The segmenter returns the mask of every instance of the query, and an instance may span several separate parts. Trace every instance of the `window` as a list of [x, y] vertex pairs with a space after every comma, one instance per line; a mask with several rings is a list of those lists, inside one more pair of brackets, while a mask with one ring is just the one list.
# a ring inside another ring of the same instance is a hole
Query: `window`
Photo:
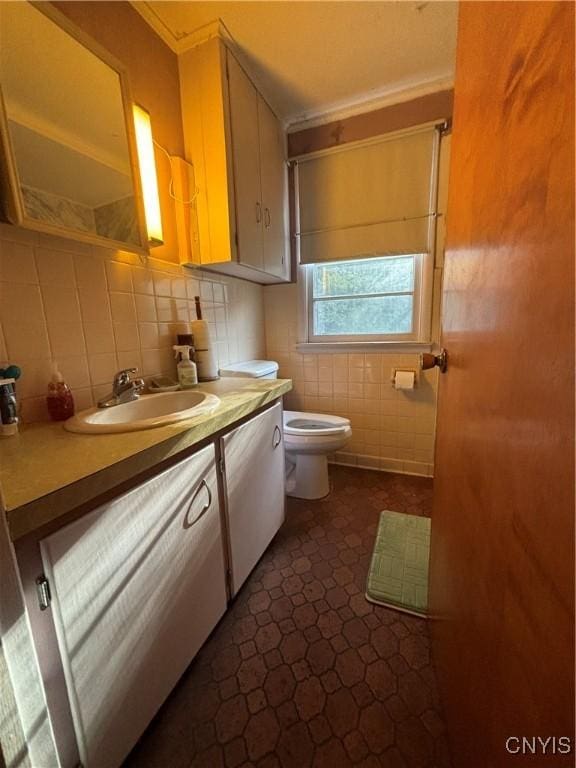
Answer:
[[297, 157], [294, 175], [296, 203], [295, 217], [301, 280], [299, 334], [305, 352], [322, 345], [324, 351], [342, 349], [342, 345], [382, 344], [385, 349], [397, 349], [406, 344], [410, 350], [430, 343], [438, 187], [439, 124], [432, 123]]
[[424, 255], [417, 254], [317, 263], [305, 267], [306, 272], [308, 315], [308, 342], [412, 341], [422, 340], [420, 292]]

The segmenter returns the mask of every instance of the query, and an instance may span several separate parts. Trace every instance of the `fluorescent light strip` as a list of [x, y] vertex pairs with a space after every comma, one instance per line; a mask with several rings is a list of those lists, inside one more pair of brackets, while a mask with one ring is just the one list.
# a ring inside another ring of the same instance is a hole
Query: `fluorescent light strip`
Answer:
[[148, 239], [151, 246], [163, 244], [163, 236], [157, 177], [150, 116], [148, 112], [138, 105], [133, 104], [133, 112], [138, 156]]

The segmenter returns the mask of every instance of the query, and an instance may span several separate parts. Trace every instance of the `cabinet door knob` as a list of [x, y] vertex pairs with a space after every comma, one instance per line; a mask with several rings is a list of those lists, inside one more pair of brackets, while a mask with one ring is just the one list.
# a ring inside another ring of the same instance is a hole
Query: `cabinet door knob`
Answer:
[[255, 208], [256, 210], [256, 223], [260, 223], [262, 219], [262, 211], [260, 202], [256, 202]]
[[281, 431], [278, 425], [276, 425], [274, 429], [273, 436], [273, 449], [276, 449], [280, 444], [282, 440], [282, 436]]
[[[212, 502], [212, 493], [205, 479], [203, 479], [194, 494], [186, 512], [183, 524], [184, 529], [189, 529], [198, 522], [206, 513], [210, 507]], [[189, 520], [189, 516], [196, 499], [203, 488], [206, 490], [207, 496], [207, 501], [197, 516], [193, 520]]]
[[266, 207], [265, 210], [265, 214], [264, 219], [266, 228], [269, 228], [271, 223], [270, 211], [268, 207]]

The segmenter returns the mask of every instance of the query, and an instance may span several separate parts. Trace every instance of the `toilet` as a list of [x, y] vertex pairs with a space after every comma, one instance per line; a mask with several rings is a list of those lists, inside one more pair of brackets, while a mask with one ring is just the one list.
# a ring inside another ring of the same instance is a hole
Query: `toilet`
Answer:
[[[286, 495], [304, 499], [320, 499], [330, 493], [327, 456], [342, 449], [351, 438], [352, 430], [348, 419], [332, 415], [291, 411], [284, 411], [283, 418], [285, 453], [286, 451]], [[278, 364], [273, 361], [252, 360], [238, 363], [220, 369], [220, 376], [225, 377], [277, 378]]]
[[320, 499], [330, 493], [327, 456], [343, 448], [352, 436], [352, 430], [348, 419], [331, 415], [291, 411], [284, 411], [283, 418], [285, 448], [288, 467], [286, 491], [287, 495], [305, 499]]

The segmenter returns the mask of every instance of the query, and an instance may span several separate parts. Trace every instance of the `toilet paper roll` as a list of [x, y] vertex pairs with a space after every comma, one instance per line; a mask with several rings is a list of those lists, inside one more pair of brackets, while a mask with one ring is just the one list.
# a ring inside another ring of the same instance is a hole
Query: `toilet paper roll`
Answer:
[[195, 320], [191, 322], [191, 328], [194, 338], [194, 345], [197, 350], [208, 350], [211, 346], [211, 336], [209, 326], [207, 320]]
[[219, 378], [217, 359], [213, 349], [212, 350], [202, 351], [196, 351], [196, 361], [199, 381], [211, 381]]
[[191, 328], [194, 338], [195, 354], [199, 381], [211, 381], [219, 378], [218, 369], [218, 364], [214, 347], [212, 341], [210, 332], [208, 322], [204, 320], [196, 320], [191, 322]]
[[402, 371], [396, 370], [394, 378], [394, 388], [402, 390], [410, 390], [414, 389], [415, 383], [415, 375], [414, 371]]

